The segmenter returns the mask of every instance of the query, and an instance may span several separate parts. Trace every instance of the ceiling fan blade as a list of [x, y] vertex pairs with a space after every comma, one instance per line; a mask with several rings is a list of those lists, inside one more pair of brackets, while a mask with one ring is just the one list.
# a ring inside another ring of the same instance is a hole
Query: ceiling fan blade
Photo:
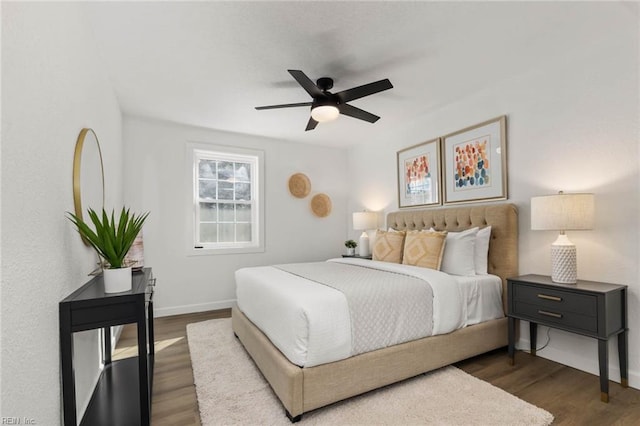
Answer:
[[380, 117], [358, 108], [348, 104], [339, 104], [338, 108], [341, 114], [345, 115], [362, 120], [372, 123], [374, 123], [381, 118]]
[[275, 105], [263, 106], [255, 107], [256, 110], [277, 109], [280, 108], [299, 107], [306, 106], [311, 106], [313, 102], [306, 102], [304, 103], [299, 103], [285, 104]]
[[318, 122], [311, 117], [310, 117], [306, 127], [305, 131], [313, 130], [317, 126]]
[[349, 89], [336, 93], [341, 102], [344, 103], [367, 96], [376, 93], [393, 88], [393, 84], [387, 79], [382, 80]]
[[303, 71], [297, 70], [287, 70], [294, 78], [307, 92], [311, 97], [315, 98], [321, 96], [323, 96], [323, 92], [316, 85], [313, 81], [309, 79]]

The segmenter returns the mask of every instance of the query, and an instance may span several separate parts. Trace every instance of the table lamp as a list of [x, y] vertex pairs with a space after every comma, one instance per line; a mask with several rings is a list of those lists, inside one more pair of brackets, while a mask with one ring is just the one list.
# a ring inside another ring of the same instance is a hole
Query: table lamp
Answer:
[[366, 231], [377, 227], [377, 214], [374, 212], [369, 212], [366, 211], [362, 212], [357, 212], [353, 213], [353, 224], [354, 230], [362, 230], [363, 232], [359, 238], [358, 249], [359, 256], [370, 256], [370, 251], [369, 238]]
[[560, 231], [558, 238], [551, 244], [552, 281], [567, 284], [575, 284], [577, 280], [577, 264], [576, 247], [568, 238], [564, 231], [571, 230], [585, 230], [592, 229], [594, 221], [594, 198], [593, 194], [582, 193], [566, 194], [561, 191], [555, 195], [532, 197], [531, 202], [531, 230], [556, 230]]

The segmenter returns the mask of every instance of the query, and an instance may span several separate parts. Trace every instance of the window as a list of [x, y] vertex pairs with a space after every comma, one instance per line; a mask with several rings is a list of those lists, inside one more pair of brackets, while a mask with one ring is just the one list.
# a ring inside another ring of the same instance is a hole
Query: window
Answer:
[[213, 249], [217, 252], [234, 253], [263, 251], [264, 244], [263, 239], [262, 183], [263, 157], [261, 152], [228, 147], [198, 144], [191, 144], [191, 162], [192, 178], [193, 210], [191, 216], [193, 220], [193, 250], [206, 253]]

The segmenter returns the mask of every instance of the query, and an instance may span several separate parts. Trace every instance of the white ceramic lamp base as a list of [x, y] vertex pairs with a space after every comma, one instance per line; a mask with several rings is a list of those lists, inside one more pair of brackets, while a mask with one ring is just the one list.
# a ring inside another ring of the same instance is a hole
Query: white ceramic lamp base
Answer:
[[371, 254], [370, 251], [370, 247], [368, 234], [364, 230], [363, 232], [359, 239], [358, 247], [359, 253], [358, 251], [359, 256], [368, 256]]
[[577, 261], [576, 246], [570, 242], [566, 235], [561, 234], [556, 241], [552, 244], [551, 249], [552, 272], [551, 276], [553, 282], [568, 284], [575, 284], [577, 281]]

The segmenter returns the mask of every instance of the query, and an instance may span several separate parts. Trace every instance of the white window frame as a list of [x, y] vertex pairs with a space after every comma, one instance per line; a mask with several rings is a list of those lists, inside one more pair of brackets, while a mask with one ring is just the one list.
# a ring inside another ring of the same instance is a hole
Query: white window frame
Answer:
[[[235, 254], [264, 252], [265, 243], [264, 234], [264, 152], [259, 150], [197, 142], [187, 142], [186, 164], [188, 193], [188, 222], [187, 255]], [[253, 168], [251, 177], [252, 185], [252, 242], [198, 244], [199, 216], [199, 196], [198, 181], [199, 177], [198, 160], [208, 156], [214, 159], [251, 163]]]

